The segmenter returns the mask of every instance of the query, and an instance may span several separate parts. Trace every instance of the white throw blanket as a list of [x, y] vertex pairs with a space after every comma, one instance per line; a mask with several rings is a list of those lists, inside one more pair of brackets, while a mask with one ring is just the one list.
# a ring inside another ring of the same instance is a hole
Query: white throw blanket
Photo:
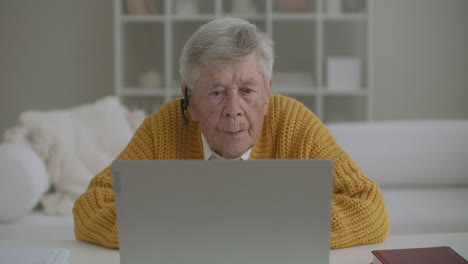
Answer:
[[21, 114], [18, 125], [8, 130], [5, 134], [5, 140], [10, 141], [25, 139], [30, 140], [34, 149], [46, 163], [52, 186], [52, 191], [48, 193], [41, 199], [41, 203], [46, 213], [54, 215], [71, 215], [73, 204], [76, 198], [85, 191], [92, 177], [109, 165], [124, 148], [131, 138], [134, 132], [142, 122], [145, 116], [142, 111], [130, 111], [119, 103], [116, 97], [110, 96], [91, 104], [77, 107], [67, 110], [45, 111], [28, 111]]

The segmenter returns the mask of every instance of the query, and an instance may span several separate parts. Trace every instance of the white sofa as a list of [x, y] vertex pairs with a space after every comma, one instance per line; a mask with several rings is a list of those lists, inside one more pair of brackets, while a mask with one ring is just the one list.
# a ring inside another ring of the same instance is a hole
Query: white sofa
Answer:
[[[445, 121], [414, 121], [351, 123], [341, 123], [329, 124], [328, 127], [340, 144], [357, 162], [366, 172], [368, 176], [376, 181], [381, 187], [390, 217], [392, 234], [463, 232], [468, 232], [468, 120], [447, 120]], [[48, 216], [34, 207], [42, 193], [46, 192], [48, 181], [44, 166], [26, 142], [0, 144], [0, 239], [45, 239], [74, 240], [72, 216]], [[1, 197], [1, 190], [9, 189], [2, 194], [7, 197]], [[27, 183], [28, 189], [22, 184], [13, 183]]]
[[366, 174], [380, 185], [386, 203], [391, 225], [391, 234], [398, 234], [468, 232], [468, 120], [422, 120], [416, 121], [354, 123], [329, 124], [328, 127], [340, 144], [364, 170]]

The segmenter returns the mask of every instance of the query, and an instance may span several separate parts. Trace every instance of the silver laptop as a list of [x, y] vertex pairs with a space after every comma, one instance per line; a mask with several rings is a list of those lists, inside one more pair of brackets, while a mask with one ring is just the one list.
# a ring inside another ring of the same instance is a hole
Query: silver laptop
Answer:
[[155, 263], [160, 264], [294, 264], [329, 263], [331, 216], [332, 178], [333, 164], [331, 160], [276, 160], [222, 161], [179, 160], [175, 161], [114, 161], [113, 166], [113, 174], [116, 202], [121, 264]]

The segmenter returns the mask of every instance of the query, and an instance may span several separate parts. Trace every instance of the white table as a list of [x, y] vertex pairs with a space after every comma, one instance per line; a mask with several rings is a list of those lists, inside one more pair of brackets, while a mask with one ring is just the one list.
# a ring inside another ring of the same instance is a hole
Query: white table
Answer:
[[[468, 259], [468, 233], [453, 233], [449, 234], [406, 235], [392, 235], [383, 243], [332, 250], [330, 252], [330, 264], [339, 264], [343, 263], [350, 264], [367, 264], [371, 262], [373, 258], [371, 251], [377, 249], [407, 248], [418, 247], [445, 246], [450, 246], [461, 255]], [[72, 264], [88, 263], [119, 264], [119, 251], [98, 246], [78, 241], [57, 241], [27, 240], [0, 240], [0, 248], [70, 248], [71, 260]]]
[[449, 246], [466, 259], [468, 259], [468, 233], [448, 233], [446, 234], [436, 234], [414, 235], [392, 235], [387, 238], [387, 240], [381, 243], [347, 248], [341, 249], [331, 250], [330, 257], [330, 264], [337, 264], [346, 263], [349, 264], [367, 264], [371, 263], [373, 256], [371, 250], [384, 249], [409, 248], [442, 246]]

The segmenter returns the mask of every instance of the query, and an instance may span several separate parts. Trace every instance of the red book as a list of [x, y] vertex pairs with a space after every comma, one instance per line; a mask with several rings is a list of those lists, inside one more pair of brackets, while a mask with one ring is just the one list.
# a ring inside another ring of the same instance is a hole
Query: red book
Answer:
[[402, 249], [380, 250], [375, 250], [371, 252], [375, 255], [372, 264], [439, 264], [468, 264], [468, 261], [461, 256], [450, 247], [443, 246], [443, 247], [418, 248]]

